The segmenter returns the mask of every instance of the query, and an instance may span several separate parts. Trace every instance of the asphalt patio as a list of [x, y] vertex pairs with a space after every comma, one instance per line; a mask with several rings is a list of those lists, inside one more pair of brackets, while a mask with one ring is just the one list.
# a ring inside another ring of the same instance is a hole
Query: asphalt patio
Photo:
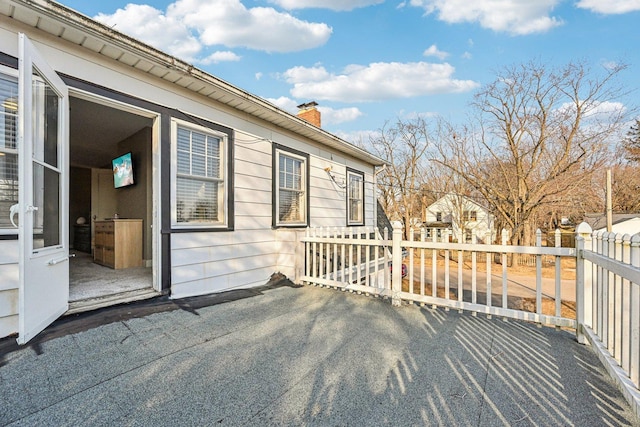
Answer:
[[169, 300], [165, 297], [62, 318], [26, 346], [18, 347], [13, 338], [0, 340], [0, 425], [22, 426], [55, 425], [210, 425], [249, 426], [281, 425], [356, 426], [368, 425], [557, 426], [640, 426], [638, 420], [590, 348], [577, 343], [572, 332], [530, 324], [413, 305], [394, 307], [386, 300], [317, 287], [295, 287], [286, 280], [272, 286], [180, 300]]

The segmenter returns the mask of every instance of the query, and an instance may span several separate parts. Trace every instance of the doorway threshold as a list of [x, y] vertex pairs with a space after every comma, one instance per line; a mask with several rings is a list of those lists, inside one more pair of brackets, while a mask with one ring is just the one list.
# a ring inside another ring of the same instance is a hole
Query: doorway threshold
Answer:
[[110, 306], [157, 297], [162, 295], [162, 293], [154, 290], [153, 288], [145, 288], [117, 293], [98, 297], [69, 302], [69, 308], [63, 315], [67, 315], [94, 310]]

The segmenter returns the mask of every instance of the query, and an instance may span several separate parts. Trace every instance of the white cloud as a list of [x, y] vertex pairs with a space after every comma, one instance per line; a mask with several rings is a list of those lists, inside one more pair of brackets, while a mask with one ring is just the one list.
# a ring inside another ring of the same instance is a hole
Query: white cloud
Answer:
[[427, 14], [436, 13], [439, 20], [450, 23], [461, 23], [466, 22], [479, 23], [482, 27], [501, 32], [505, 32], [515, 35], [520, 35], [545, 32], [562, 24], [562, 20], [555, 17], [549, 16], [552, 11], [562, 0], [477, 0], [473, 1], [465, 0], [411, 0], [410, 4], [424, 9]]
[[261, 80], [262, 76], [263, 78], [263, 74], [262, 72], [258, 72], [256, 73], [255, 74], [255, 79], [257, 80]]
[[337, 124], [354, 121], [355, 120], [363, 115], [362, 111], [355, 107], [351, 107], [345, 108], [335, 109], [328, 107], [318, 107], [319, 112], [320, 110], [321, 116], [322, 124]]
[[605, 117], [617, 116], [625, 112], [627, 107], [622, 103], [618, 102], [605, 101], [603, 102], [595, 102], [590, 105], [585, 111], [585, 117], [588, 118], [601, 117], [607, 118]]
[[443, 60], [449, 56], [449, 53], [442, 51], [439, 50], [435, 44], [433, 44], [423, 52], [423, 55], [427, 57], [432, 56], [437, 58], [441, 60]]
[[219, 63], [222, 62], [233, 62], [238, 61], [242, 58], [233, 52], [229, 51], [218, 51], [213, 53], [206, 58], [197, 62], [199, 62], [206, 65]]
[[[321, 120], [323, 125], [336, 124], [353, 121], [362, 116], [363, 114], [358, 108], [352, 107], [337, 109], [329, 107], [317, 106], [321, 114]], [[282, 96], [278, 98], [265, 98], [270, 102], [283, 110], [295, 115], [298, 111], [297, 106], [302, 103], [290, 98]]]
[[[617, 102], [607, 101], [585, 103], [582, 107], [583, 118], [594, 118], [613, 115], [618, 115], [626, 111], [626, 107], [623, 103]], [[576, 106], [573, 102], [565, 102], [556, 110], [560, 114], [575, 114]]]
[[441, 64], [435, 64], [423, 62], [411, 63], [372, 63], [367, 66], [353, 65], [346, 67], [342, 73], [336, 74], [330, 73], [320, 65], [311, 68], [301, 67], [295, 67], [286, 71], [282, 76], [288, 83], [292, 84], [291, 94], [296, 98], [350, 102], [361, 102], [414, 97], [434, 94], [467, 92], [478, 87], [478, 83], [470, 80], [457, 80], [452, 78], [455, 68], [447, 63]]
[[282, 96], [278, 98], [265, 98], [266, 100], [275, 105], [281, 109], [290, 113], [295, 114], [297, 113], [297, 105], [301, 105], [296, 100], [286, 97]]
[[339, 131], [335, 132], [335, 135], [344, 140], [350, 143], [359, 147], [367, 149], [370, 152], [375, 152], [371, 145], [371, 141], [376, 139], [380, 137], [380, 132], [376, 130], [375, 131], [369, 130], [362, 130], [360, 131], [347, 132]]
[[618, 62], [614, 61], [604, 61], [602, 64], [603, 67], [608, 70], [613, 70], [621, 66], [620, 65]]
[[289, 10], [295, 9], [318, 8], [328, 9], [338, 11], [349, 11], [358, 8], [379, 4], [384, 2], [384, 0], [269, 0], [269, 2]]
[[169, 6], [166, 15], [180, 20], [198, 32], [202, 43], [208, 45], [223, 45], [231, 47], [243, 47], [270, 52], [292, 52], [317, 47], [326, 43], [332, 32], [332, 28], [323, 23], [313, 23], [301, 20], [287, 13], [281, 13], [272, 8], [261, 7], [247, 8], [238, 0], [179, 0]]
[[472, 59], [472, 54], [470, 52], [466, 51], [462, 54], [462, 58], [467, 60]]
[[412, 111], [408, 112], [404, 110], [400, 112], [399, 116], [404, 119], [407, 120], [413, 120], [421, 118], [422, 119], [431, 119], [435, 118], [440, 117], [440, 114], [436, 112], [420, 112]]
[[590, 10], [590, 11], [603, 14], [622, 14], [636, 11], [640, 11], [640, 0], [581, 0], [576, 3], [576, 7]]
[[111, 15], [100, 14], [95, 17], [96, 20], [117, 30], [173, 55], [187, 60], [192, 61], [202, 48], [201, 43], [191, 33], [190, 29], [178, 19], [164, 15], [162, 11], [147, 5], [128, 4], [124, 9], [119, 9]]
[[[303, 21], [287, 13], [279, 12], [272, 8], [262, 7], [247, 8], [238, 0], [178, 0], [168, 6], [166, 13], [147, 5], [128, 4], [124, 9], [119, 9], [111, 15], [99, 14], [95, 19], [122, 32], [185, 60], [196, 62], [204, 46], [213, 46], [242, 47], [270, 52], [291, 52], [314, 48], [325, 44], [331, 35], [333, 29], [326, 24]], [[215, 60], [215, 53], [213, 58], [201, 59], [201, 62]], [[227, 54], [227, 60], [232, 57]]]

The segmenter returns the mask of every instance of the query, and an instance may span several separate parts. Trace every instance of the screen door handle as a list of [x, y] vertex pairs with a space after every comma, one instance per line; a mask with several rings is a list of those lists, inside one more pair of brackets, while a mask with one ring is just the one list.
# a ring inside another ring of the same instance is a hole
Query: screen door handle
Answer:
[[19, 209], [19, 204], [15, 204], [10, 207], [10, 220], [12, 224], [15, 228], [18, 228], [18, 226], [14, 221], [14, 216], [18, 213]]

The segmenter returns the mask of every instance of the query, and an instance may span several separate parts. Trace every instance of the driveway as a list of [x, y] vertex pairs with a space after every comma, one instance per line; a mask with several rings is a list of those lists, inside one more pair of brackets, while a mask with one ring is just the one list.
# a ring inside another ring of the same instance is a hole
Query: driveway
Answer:
[[62, 319], [26, 347], [17, 348], [12, 340], [0, 340], [0, 425], [98, 426], [103, 425], [225, 425], [234, 426], [297, 425], [340, 426], [383, 425], [556, 426], [640, 426], [638, 421], [589, 347], [579, 345], [570, 332], [523, 323], [410, 305], [397, 308], [381, 299], [315, 287], [277, 286], [177, 301], [163, 299], [117, 307]]

